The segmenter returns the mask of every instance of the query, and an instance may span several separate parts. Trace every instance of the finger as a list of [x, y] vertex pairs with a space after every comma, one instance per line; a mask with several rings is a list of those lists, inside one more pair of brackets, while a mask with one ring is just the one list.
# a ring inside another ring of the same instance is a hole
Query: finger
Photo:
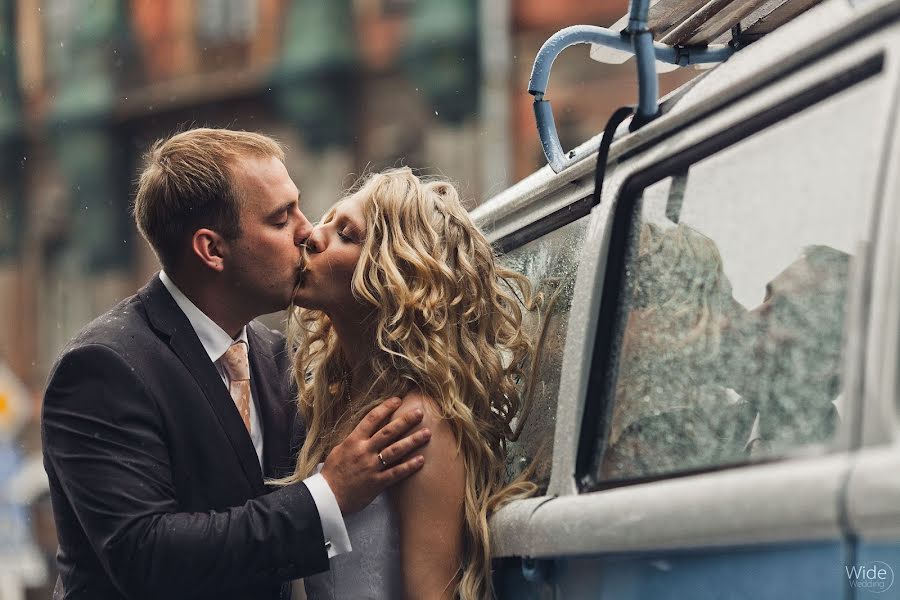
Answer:
[[391, 467], [381, 473], [381, 484], [385, 487], [392, 485], [408, 477], [419, 470], [424, 464], [424, 457], [418, 455]]
[[382, 459], [388, 466], [396, 464], [402, 461], [406, 458], [413, 452], [422, 448], [431, 439], [431, 431], [426, 428], [407, 436], [383, 449], [380, 453]]
[[363, 435], [365, 439], [370, 439], [401, 404], [400, 398], [394, 397], [383, 402], [371, 410], [362, 420], [354, 430], [354, 432]]
[[371, 437], [372, 449], [376, 452], [383, 450], [391, 444], [407, 434], [409, 431], [420, 424], [424, 418], [424, 414], [422, 410], [418, 408], [405, 413], [385, 425]]

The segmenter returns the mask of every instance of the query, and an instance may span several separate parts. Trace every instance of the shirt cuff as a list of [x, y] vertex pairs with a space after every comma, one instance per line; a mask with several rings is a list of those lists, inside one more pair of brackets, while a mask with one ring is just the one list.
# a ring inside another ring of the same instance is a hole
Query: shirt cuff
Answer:
[[342, 514], [335, 497], [329, 485], [323, 476], [317, 473], [302, 481], [307, 487], [313, 499], [319, 513], [327, 554], [329, 559], [352, 550], [350, 540]]

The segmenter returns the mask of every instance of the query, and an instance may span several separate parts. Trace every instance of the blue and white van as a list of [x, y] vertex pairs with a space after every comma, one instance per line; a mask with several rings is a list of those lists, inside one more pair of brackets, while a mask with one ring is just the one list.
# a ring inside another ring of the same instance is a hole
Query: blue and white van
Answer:
[[601, 195], [595, 197], [596, 151], [556, 173], [548, 166], [481, 205], [474, 214], [508, 265], [527, 274], [545, 298], [544, 312], [534, 325], [539, 338], [536, 381], [520, 437], [512, 446], [511, 477], [524, 472], [541, 486], [539, 495], [506, 505], [492, 518], [496, 592], [501, 599], [834, 599], [900, 598], [900, 368], [900, 1], [826, 0], [741, 50], [662, 100], [662, 115], [633, 132], [623, 123], [608, 150]]

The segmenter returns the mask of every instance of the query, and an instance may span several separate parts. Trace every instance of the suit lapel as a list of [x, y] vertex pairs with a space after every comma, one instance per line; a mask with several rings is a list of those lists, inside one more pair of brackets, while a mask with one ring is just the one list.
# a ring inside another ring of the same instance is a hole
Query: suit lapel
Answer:
[[170, 347], [183, 363], [203, 391], [205, 397], [224, 431], [250, 485], [258, 493], [264, 491], [260, 466], [251, 439], [228, 391], [219, 373], [207, 354], [189, 321], [157, 276], [139, 292], [152, 326], [167, 338]]
[[289, 393], [284, 384], [289, 374], [278, 372], [277, 364], [272, 355], [272, 349], [256, 332], [252, 323], [247, 328], [250, 353], [251, 382], [252, 392], [263, 433], [263, 458], [264, 474], [268, 479], [288, 475], [293, 468], [289, 438], [290, 426], [286, 404], [292, 400], [284, 396]]

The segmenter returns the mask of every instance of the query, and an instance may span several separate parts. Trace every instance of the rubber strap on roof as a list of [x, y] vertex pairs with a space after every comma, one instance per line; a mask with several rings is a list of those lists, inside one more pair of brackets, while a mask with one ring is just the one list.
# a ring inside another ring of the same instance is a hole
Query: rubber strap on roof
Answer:
[[616, 131], [621, 123], [630, 116], [635, 114], [635, 106], [627, 105], [616, 110], [607, 121], [597, 155], [595, 173], [595, 184], [592, 202], [592, 206], [598, 206], [601, 200], [607, 162], [610, 147]]

